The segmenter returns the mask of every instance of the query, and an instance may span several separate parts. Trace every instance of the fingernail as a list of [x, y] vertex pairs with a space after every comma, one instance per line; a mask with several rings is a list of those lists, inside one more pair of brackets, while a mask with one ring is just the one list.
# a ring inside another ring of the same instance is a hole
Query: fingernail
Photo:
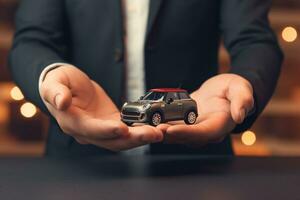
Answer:
[[240, 112], [240, 123], [242, 123], [243, 122], [246, 115], [246, 110], [244, 109], [243, 108]]
[[62, 96], [59, 94], [58, 93], [55, 97], [54, 101], [55, 107], [59, 109], [59, 107], [58, 107], [61, 100], [62, 100]]

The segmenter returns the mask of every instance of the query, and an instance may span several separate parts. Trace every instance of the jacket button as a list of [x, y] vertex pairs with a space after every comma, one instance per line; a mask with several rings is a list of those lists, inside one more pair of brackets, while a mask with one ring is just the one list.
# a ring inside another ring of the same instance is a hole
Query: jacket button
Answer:
[[114, 58], [115, 62], [121, 62], [123, 59], [123, 54], [121, 50], [122, 49], [116, 48], [114, 54]]

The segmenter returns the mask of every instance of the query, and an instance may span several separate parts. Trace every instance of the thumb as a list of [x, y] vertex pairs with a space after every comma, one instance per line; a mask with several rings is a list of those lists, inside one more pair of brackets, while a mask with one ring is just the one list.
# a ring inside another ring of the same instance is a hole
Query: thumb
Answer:
[[232, 81], [229, 85], [227, 93], [227, 99], [230, 101], [230, 105], [231, 115], [236, 124], [240, 124], [243, 122], [247, 115], [249, 111], [253, 109], [254, 104], [253, 91], [251, 84], [247, 81]]
[[58, 110], [66, 110], [71, 105], [72, 99], [72, 95], [70, 90], [68, 86], [62, 80], [50, 79], [45, 79], [41, 86], [40, 92], [43, 100], [51, 105]]

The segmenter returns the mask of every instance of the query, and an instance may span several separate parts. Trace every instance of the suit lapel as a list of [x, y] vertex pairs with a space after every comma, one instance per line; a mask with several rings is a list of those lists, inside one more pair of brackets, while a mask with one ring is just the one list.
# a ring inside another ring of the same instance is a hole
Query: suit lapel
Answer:
[[155, 21], [160, 8], [163, 0], [150, 0], [149, 14], [147, 26], [147, 30], [146, 35], [148, 36], [151, 31], [152, 28]]
[[[117, 0], [116, 3], [114, 1], [113, 5], [115, 6], [116, 14], [115, 12], [116, 33], [116, 42], [117, 48], [119, 48], [123, 49], [123, 34], [124, 32], [123, 27], [124, 29], [123, 19], [122, 12], [123, 14], [122, 7], [122, 0]], [[149, 33], [150, 33], [159, 11], [163, 0], [150, 0], [149, 11], [149, 15], [147, 25], [146, 33], [146, 37], [148, 37]]]

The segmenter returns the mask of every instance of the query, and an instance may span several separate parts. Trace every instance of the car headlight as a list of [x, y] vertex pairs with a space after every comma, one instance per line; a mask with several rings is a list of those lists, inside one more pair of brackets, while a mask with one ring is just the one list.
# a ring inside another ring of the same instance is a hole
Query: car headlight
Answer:
[[148, 109], [151, 107], [151, 104], [146, 104], [144, 105], [143, 106], [143, 110], [147, 110]]
[[122, 107], [125, 107], [128, 103], [129, 102], [125, 102]]

